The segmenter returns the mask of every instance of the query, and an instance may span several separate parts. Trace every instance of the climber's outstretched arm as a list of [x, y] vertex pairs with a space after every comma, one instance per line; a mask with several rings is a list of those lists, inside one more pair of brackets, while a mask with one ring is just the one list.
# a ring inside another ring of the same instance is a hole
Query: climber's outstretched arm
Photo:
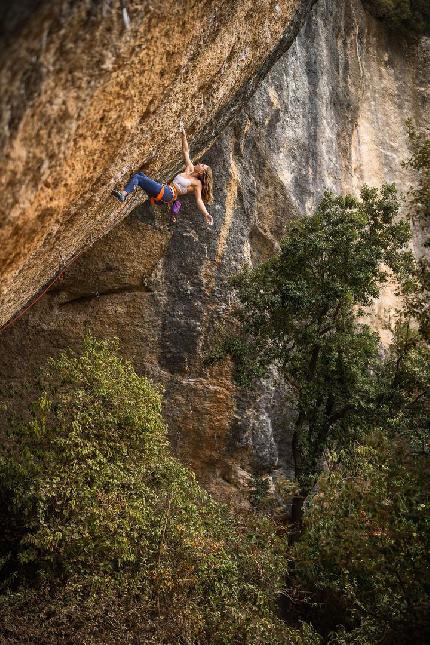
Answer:
[[186, 136], [185, 130], [181, 120], [180, 126], [182, 141], [182, 149], [185, 166], [185, 170], [191, 174], [194, 170], [194, 166], [190, 159], [189, 154], [189, 148]]
[[213, 219], [206, 209], [206, 208], [201, 196], [201, 186], [200, 182], [198, 182], [199, 186], [196, 186], [194, 191], [197, 207], [204, 217], [207, 223], [207, 224], [212, 225], [213, 223]]

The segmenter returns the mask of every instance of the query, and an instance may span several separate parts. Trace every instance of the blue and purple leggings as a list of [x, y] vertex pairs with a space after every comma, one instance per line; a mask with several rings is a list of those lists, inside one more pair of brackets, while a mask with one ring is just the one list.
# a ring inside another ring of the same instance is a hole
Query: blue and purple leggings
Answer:
[[[139, 172], [134, 174], [124, 188], [125, 193], [131, 193], [138, 186], [144, 190], [148, 195], [150, 197], [156, 197], [160, 192], [163, 185], [160, 183], [148, 177], [143, 173]], [[164, 184], [165, 188], [162, 200], [162, 202], [168, 202], [172, 200], [174, 195], [172, 189], [168, 186]]]

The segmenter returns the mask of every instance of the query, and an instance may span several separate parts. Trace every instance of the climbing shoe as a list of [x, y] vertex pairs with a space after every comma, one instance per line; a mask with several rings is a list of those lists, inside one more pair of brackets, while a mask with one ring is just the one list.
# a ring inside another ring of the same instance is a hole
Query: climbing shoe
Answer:
[[121, 203], [125, 202], [127, 196], [123, 195], [121, 191], [115, 189], [115, 190], [112, 191], [112, 193]]

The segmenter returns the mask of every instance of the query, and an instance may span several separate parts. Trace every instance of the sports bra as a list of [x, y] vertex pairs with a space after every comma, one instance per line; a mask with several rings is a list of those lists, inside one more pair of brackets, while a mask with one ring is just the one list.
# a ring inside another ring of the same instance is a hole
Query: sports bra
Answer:
[[190, 179], [183, 177], [181, 173], [177, 175], [176, 175], [173, 180], [174, 185], [177, 187], [179, 193], [183, 195], [184, 195], [188, 192], [187, 187], [192, 183]]

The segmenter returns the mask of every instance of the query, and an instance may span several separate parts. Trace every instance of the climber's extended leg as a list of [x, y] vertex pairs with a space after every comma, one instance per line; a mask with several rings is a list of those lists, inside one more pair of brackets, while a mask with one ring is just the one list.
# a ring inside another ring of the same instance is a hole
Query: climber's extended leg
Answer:
[[134, 191], [134, 190], [139, 184], [140, 173], [135, 173], [131, 178], [122, 191], [116, 189], [112, 191], [113, 195], [121, 202], [124, 202], [129, 194]]
[[154, 197], [158, 195], [162, 187], [162, 184], [148, 177], [143, 173], [139, 172], [134, 174], [126, 185], [123, 191], [116, 190], [112, 191], [113, 194], [119, 201], [124, 202], [129, 194], [138, 186], [142, 188], [150, 197]]

